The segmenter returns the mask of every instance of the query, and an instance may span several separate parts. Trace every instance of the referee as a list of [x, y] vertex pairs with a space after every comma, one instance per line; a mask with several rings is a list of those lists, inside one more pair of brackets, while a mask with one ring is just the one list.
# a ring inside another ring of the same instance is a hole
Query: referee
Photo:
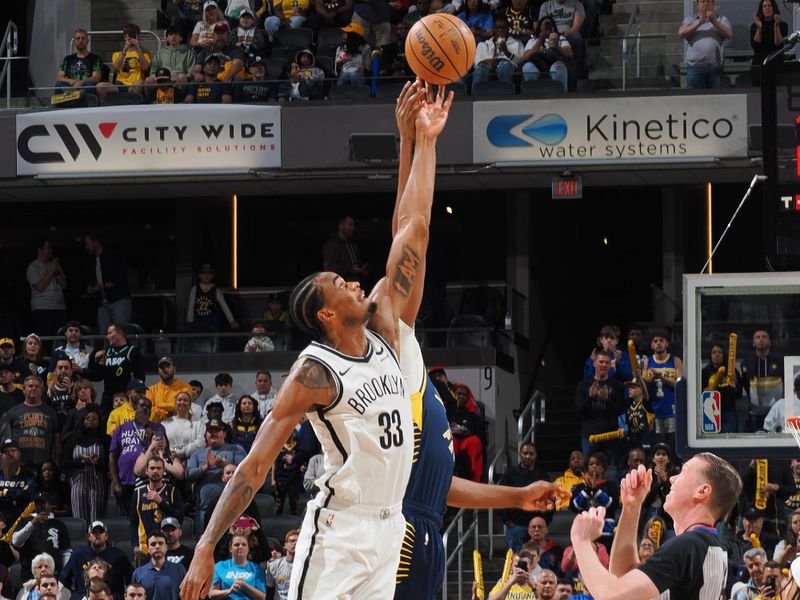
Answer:
[[602, 508], [594, 508], [577, 516], [573, 522], [571, 538], [583, 581], [594, 597], [606, 600], [646, 600], [655, 598], [677, 600], [718, 600], [724, 592], [727, 574], [727, 554], [721, 544], [714, 524], [727, 516], [739, 497], [742, 485], [739, 475], [729, 463], [711, 453], [701, 453], [686, 462], [681, 473], [671, 478], [672, 487], [663, 507], [673, 519], [677, 536], [669, 540], [644, 564], [639, 564], [636, 540], [640, 510], [652, 482], [652, 472], [641, 466], [628, 474], [622, 482], [620, 498], [623, 508], [612, 549], [608, 571], [603, 567], [592, 547], [592, 541], [601, 535], [606, 511]]

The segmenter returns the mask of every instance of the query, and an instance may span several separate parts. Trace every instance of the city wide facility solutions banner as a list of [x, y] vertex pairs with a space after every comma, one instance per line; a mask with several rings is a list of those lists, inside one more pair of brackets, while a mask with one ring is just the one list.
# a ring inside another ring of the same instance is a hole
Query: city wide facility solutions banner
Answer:
[[679, 162], [683, 159], [747, 157], [747, 100], [745, 94], [719, 95], [683, 95], [650, 97], [576, 98], [482, 102], [473, 103], [473, 157], [475, 163], [498, 162], [552, 163], [565, 164], [586, 162], [606, 164], [623, 163], [627, 161], [646, 162]]
[[69, 109], [20, 114], [16, 116], [17, 175], [70, 174], [110, 172], [135, 176], [137, 172], [184, 171], [200, 171], [211, 174], [215, 171], [277, 168], [281, 166], [280, 136], [280, 106], [216, 105], [162, 105]]

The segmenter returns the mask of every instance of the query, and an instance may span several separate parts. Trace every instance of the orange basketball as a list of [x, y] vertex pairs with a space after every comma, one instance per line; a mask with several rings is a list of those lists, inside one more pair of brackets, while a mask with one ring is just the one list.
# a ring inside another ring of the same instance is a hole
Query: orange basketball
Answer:
[[432, 84], [445, 85], [459, 80], [472, 68], [476, 49], [474, 36], [467, 24], [457, 17], [446, 13], [429, 14], [416, 22], [409, 31], [405, 44], [405, 57], [412, 70], [423, 80]]

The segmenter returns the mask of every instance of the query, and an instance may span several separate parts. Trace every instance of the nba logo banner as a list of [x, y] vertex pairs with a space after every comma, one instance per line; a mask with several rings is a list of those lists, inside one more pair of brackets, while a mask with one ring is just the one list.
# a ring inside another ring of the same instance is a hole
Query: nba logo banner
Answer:
[[702, 418], [702, 433], [719, 433], [721, 429], [721, 397], [719, 391], [704, 391], [702, 398], [703, 415]]

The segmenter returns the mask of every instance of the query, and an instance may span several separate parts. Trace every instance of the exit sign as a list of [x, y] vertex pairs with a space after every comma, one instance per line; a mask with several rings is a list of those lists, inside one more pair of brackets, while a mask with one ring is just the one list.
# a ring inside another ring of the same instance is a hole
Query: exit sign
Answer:
[[557, 176], [552, 178], [551, 183], [552, 199], [582, 199], [582, 177], [578, 175], [566, 177], [564, 176]]

